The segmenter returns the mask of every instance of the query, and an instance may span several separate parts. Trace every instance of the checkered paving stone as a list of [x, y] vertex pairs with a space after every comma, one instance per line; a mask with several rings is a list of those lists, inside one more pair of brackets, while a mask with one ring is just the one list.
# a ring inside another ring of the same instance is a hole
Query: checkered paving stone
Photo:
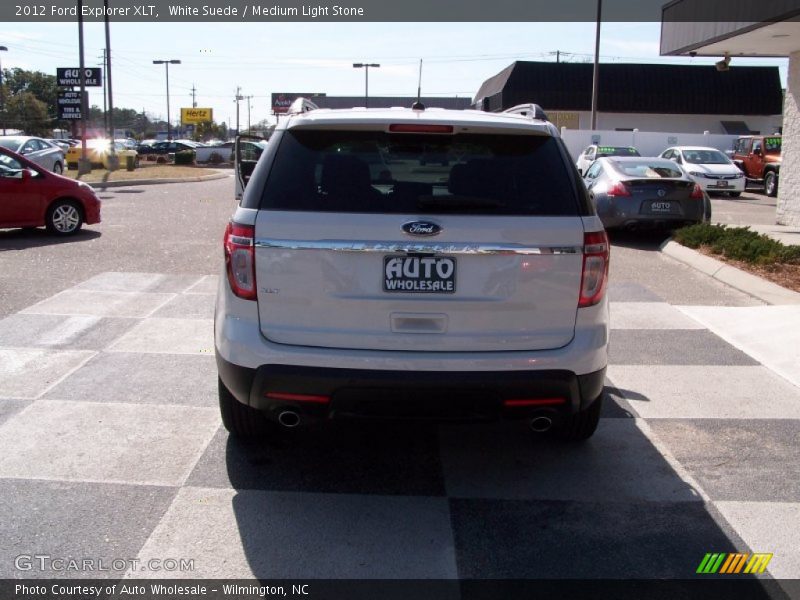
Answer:
[[[461, 425], [338, 423], [248, 444], [231, 439], [221, 426], [217, 406], [212, 323], [217, 277], [106, 272], [0, 321], [0, 502], [7, 512], [0, 522], [0, 577], [66, 575], [14, 571], [13, 556], [44, 551], [54, 556], [194, 558], [192, 577], [472, 578], [569, 577], [691, 577], [705, 552], [774, 552], [768, 571], [778, 577], [800, 577], [800, 452], [800, 389], [780, 372], [781, 360], [742, 326], [726, 330], [731, 310], [724, 307], [672, 307], [646, 288], [629, 282], [610, 288], [613, 331], [605, 401], [598, 433], [584, 445], [568, 445], [530, 437], [523, 424]], [[175, 572], [129, 572], [134, 577], [175, 577]], [[760, 319], [760, 308], [747, 308], [746, 319]]]

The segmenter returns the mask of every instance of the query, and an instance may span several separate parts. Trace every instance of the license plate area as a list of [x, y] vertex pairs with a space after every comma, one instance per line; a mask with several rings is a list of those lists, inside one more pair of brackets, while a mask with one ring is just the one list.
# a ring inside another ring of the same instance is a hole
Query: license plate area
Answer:
[[673, 202], [669, 201], [653, 201], [646, 204], [650, 213], [655, 214], [671, 214], [677, 211]]
[[408, 255], [389, 255], [384, 257], [383, 274], [383, 291], [388, 292], [442, 294], [451, 294], [456, 292], [456, 259], [452, 257], [443, 257]]
[[713, 187], [725, 188], [729, 186], [729, 182], [725, 180], [721, 180], [711, 185], [715, 186]]

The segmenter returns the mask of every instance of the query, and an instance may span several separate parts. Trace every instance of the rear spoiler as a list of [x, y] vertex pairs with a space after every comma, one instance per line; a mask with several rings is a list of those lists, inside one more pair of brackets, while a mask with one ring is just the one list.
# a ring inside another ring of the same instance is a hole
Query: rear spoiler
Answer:
[[293, 115], [300, 114], [314, 110], [318, 110], [319, 108], [316, 104], [306, 98], [302, 97], [299, 97], [293, 101], [288, 110], [286, 114]]
[[526, 104], [520, 104], [502, 111], [502, 113], [523, 115], [535, 120], [550, 121], [546, 113], [540, 105], [531, 103]]

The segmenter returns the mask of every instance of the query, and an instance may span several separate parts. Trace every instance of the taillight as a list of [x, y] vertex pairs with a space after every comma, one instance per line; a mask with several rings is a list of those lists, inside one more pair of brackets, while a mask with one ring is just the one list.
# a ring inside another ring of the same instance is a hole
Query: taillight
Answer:
[[602, 300], [605, 292], [608, 276], [610, 251], [608, 239], [604, 230], [600, 232], [585, 232], [584, 237], [584, 244], [583, 267], [578, 307], [584, 307], [593, 306]]
[[254, 227], [231, 222], [226, 227], [224, 238], [224, 247], [227, 275], [233, 292], [240, 298], [253, 300], [257, 297], [254, 263]]
[[703, 198], [703, 192], [702, 188], [699, 184], [695, 183], [692, 192], [690, 196], [691, 199], [698, 199], [702, 200]]
[[615, 181], [606, 192], [606, 196], [619, 197], [623, 197], [632, 196], [625, 184], [620, 181]]

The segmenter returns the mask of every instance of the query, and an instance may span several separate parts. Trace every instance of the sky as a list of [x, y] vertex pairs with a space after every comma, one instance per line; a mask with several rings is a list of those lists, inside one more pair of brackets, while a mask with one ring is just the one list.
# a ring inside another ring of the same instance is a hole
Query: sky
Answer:
[[[595, 23], [144, 23], [111, 23], [112, 80], [115, 106], [145, 111], [152, 118], [166, 118], [166, 81], [164, 65], [153, 65], [152, 60], [179, 59], [183, 64], [169, 66], [171, 122], [179, 120], [179, 107], [191, 107], [193, 86], [198, 107], [213, 107], [215, 121], [225, 121], [235, 128], [237, 86], [242, 96], [250, 96], [250, 123], [271, 118], [270, 102], [272, 92], [295, 92], [353, 96], [364, 95], [364, 69], [353, 69], [353, 62], [381, 63], [379, 69], [369, 69], [369, 96], [416, 95], [419, 63], [423, 58], [422, 94], [473, 97], [482, 83], [516, 60], [555, 60], [555, 51], [561, 51], [561, 61], [593, 61]], [[57, 67], [78, 67], [78, 23], [0, 23], [0, 41], [9, 51], [0, 53], [3, 68], [34, 69], [55, 75]], [[603, 23], [601, 37], [600, 62], [664, 62], [684, 64], [712, 64], [716, 58], [659, 57], [660, 23]], [[103, 23], [84, 23], [86, 66], [100, 66], [105, 42]], [[779, 66], [784, 87], [788, 59], [734, 59], [733, 64]], [[90, 87], [90, 104], [103, 105], [102, 89]], [[247, 100], [240, 102], [240, 127], [248, 126]]]

